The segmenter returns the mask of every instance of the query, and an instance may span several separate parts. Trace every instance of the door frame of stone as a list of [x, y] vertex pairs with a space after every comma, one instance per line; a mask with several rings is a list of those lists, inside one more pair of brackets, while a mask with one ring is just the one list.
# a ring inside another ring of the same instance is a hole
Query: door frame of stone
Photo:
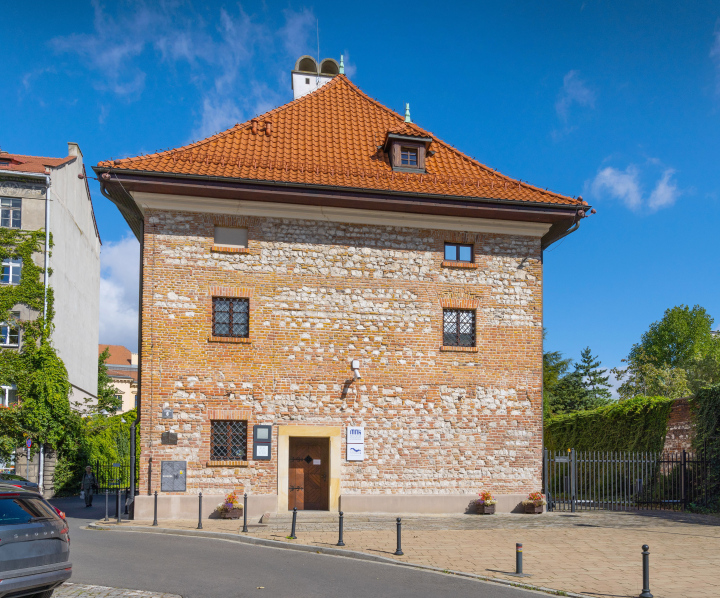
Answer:
[[278, 430], [278, 513], [288, 512], [289, 499], [288, 494], [289, 472], [289, 437], [306, 437], [329, 438], [329, 455], [330, 459], [329, 472], [329, 512], [339, 511], [341, 463], [341, 446], [342, 426], [279, 425]]

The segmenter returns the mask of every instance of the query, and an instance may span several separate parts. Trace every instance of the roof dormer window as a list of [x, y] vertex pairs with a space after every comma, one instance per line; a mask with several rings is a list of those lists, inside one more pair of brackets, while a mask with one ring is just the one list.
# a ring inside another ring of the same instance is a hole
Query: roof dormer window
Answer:
[[418, 148], [401, 147], [401, 166], [412, 168], [418, 168]]

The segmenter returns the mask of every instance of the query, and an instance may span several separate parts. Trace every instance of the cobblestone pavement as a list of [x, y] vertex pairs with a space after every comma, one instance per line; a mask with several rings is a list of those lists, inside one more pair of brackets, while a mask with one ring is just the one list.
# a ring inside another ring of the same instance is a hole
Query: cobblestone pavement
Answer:
[[[403, 516], [403, 557], [395, 557], [395, 517], [369, 517], [345, 515], [345, 548], [393, 558], [401, 561], [507, 579], [517, 579], [505, 574], [514, 571], [516, 541], [524, 545], [524, 571], [532, 575], [524, 580], [534, 585], [607, 598], [637, 597], [642, 589], [641, 546], [648, 543], [651, 554], [651, 590], [655, 598], [708, 598], [720, 595], [720, 569], [717, 565], [717, 556], [720, 552], [720, 517], [664, 512], [599, 512], [551, 513], [538, 516], [514, 515], [434, 517]], [[283, 515], [266, 525], [250, 524], [250, 535], [274, 540], [333, 547], [337, 542], [337, 523], [327, 515], [308, 522], [314, 515], [299, 513], [295, 541], [286, 538], [290, 531], [290, 518]], [[242, 523], [237, 521], [208, 520], [203, 522], [204, 531], [239, 533]], [[198, 521], [161, 521], [160, 527], [194, 530]], [[149, 521], [136, 521], [121, 525], [151, 525]]]
[[175, 594], [161, 593], [124, 589], [106, 587], [102, 586], [70, 583], [65, 583], [54, 591], [53, 598], [127, 598], [131, 597], [136, 598], [182, 598]]

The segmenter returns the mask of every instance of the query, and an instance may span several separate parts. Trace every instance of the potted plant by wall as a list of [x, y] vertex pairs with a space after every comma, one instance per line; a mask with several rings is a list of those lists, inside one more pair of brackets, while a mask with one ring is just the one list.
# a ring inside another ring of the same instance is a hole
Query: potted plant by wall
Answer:
[[484, 491], [479, 494], [480, 498], [476, 502], [476, 509], [478, 514], [495, 514], [496, 503], [497, 501], [489, 491]]
[[543, 512], [543, 507], [546, 503], [544, 496], [541, 492], [533, 492], [529, 494], [527, 499], [522, 502], [525, 509], [525, 513], [532, 514], [539, 514]]
[[242, 514], [243, 508], [239, 501], [237, 494], [233, 491], [226, 496], [223, 502], [219, 504], [216, 510], [219, 514], [220, 518], [227, 519], [239, 519]]

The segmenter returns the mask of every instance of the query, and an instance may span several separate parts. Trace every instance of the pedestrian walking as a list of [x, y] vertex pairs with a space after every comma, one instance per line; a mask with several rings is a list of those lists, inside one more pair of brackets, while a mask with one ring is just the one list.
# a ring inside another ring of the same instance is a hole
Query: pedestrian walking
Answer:
[[81, 489], [84, 494], [86, 508], [92, 506], [93, 494], [98, 488], [97, 481], [92, 470], [92, 467], [88, 465], [85, 469], [81, 484]]

